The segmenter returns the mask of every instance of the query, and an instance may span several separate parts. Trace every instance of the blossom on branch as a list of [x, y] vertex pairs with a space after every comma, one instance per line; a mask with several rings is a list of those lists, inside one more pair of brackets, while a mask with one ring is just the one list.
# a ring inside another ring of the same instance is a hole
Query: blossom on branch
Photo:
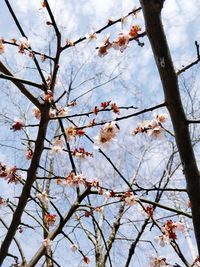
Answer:
[[165, 130], [162, 125], [162, 123], [163, 123], [167, 120], [168, 116], [167, 114], [154, 114], [153, 117], [155, 118], [150, 121], [145, 121], [139, 124], [136, 128], [132, 133], [133, 137], [134, 136], [139, 133], [147, 133], [148, 136], [157, 137], [155, 138], [162, 136]]
[[113, 40], [112, 46], [114, 49], [119, 50], [121, 51], [119, 52], [123, 52], [127, 47], [129, 42], [129, 35], [126, 33], [119, 33], [118, 37], [114, 42]]
[[153, 255], [150, 257], [150, 267], [174, 267], [166, 262], [166, 258], [162, 257], [164, 256], [159, 256], [157, 257]]
[[139, 31], [141, 31], [141, 27], [138, 25], [133, 25], [130, 30], [129, 33], [130, 38], [134, 38], [137, 37]]
[[35, 118], [39, 120], [41, 117], [41, 113], [39, 109], [40, 108], [35, 107], [34, 106], [33, 111]]
[[23, 121], [20, 119], [15, 119], [13, 124], [12, 125], [11, 129], [14, 131], [16, 131], [21, 130], [24, 125]]
[[25, 156], [27, 160], [31, 160], [33, 156], [33, 150], [29, 148], [28, 148], [25, 153]]
[[119, 128], [116, 123], [114, 121], [110, 123], [106, 123], [104, 127], [100, 129], [99, 135], [94, 138], [95, 140], [96, 138], [95, 147], [95, 148], [99, 148], [102, 145], [108, 144], [109, 142], [115, 138], [119, 130]]
[[89, 156], [89, 157], [93, 157], [93, 153], [88, 153], [90, 152], [85, 151], [85, 149], [80, 147], [79, 149], [76, 148], [73, 152], [73, 156], [75, 156], [79, 158], [84, 159]]
[[70, 138], [73, 137], [79, 136], [80, 137], [84, 135], [85, 133], [85, 131], [81, 129], [73, 127], [68, 127], [67, 129], [66, 127], [66, 132], [67, 140], [70, 141]]
[[0, 161], [0, 177], [5, 178], [3, 179], [8, 180], [8, 183], [13, 183], [17, 184], [21, 178], [16, 172], [17, 170], [16, 166], [10, 167], [5, 166], [7, 165], [3, 165]]
[[30, 48], [30, 41], [25, 37], [23, 37], [19, 39], [20, 42], [19, 47], [19, 51], [18, 52], [22, 54], [26, 53], [25, 52], [24, 50]]
[[97, 34], [95, 32], [91, 32], [91, 33], [86, 34], [86, 39], [90, 40], [90, 41], [98, 39], [97, 38]]
[[72, 252], [76, 252], [78, 250], [78, 246], [74, 243], [73, 243], [70, 248]]
[[106, 51], [112, 47], [112, 43], [110, 43], [109, 38], [110, 38], [110, 34], [106, 34], [108, 35], [104, 38], [103, 42], [99, 47], [98, 51], [98, 55], [101, 57], [104, 57], [108, 52]]
[[87, 264], [89, 264], [91, 261], [89, 257], [85, 256], [84, 255], [83, 261]]
[[5, 51], [5, 47], [3, 38], [0, 38], [0, 54], [3, 54]]
[[44, 97], [45, 102], [47, 102], [51, 103], [53, 100], [53, 92], [51, 90], [47, 90], [47, 92]]
[[44, 218], [45, 223], [49, 225], [50, 226], [54, 225], [54, 224], [56, 221], [56, 215], [52, 214], [46, 214], [45, 213]]

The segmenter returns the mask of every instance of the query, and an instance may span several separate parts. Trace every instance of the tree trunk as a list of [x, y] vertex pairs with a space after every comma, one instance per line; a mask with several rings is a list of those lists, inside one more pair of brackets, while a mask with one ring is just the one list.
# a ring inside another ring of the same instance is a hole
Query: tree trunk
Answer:
[[179, 152], [187, 184], [187, 188], [192, 207], [193, 224], [199, 253], [200, 255], [200, 179], [196, 161], [191, 141], [188, 124], [183, 107], [180, 95], [177, 76], [173, 64], [163, 27], [161, 19], [161, 11], [163, 6], [164, 0], [140, 0], [146, 25], [146, 30], [153, 52], [156, 64], [158, 69], [164, 92], [166, 104], [170, 115], [174, 130], [176, 142]]

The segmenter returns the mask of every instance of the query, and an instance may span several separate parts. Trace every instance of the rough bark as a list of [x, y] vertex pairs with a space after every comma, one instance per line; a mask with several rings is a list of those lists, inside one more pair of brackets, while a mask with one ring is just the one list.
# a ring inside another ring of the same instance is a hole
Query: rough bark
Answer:
[[179, 152], [187, 184], [187, 188], [192, 207], [192, 213], [194, 228], [198, 249], [200, 254], [200, 180], [199, 173], [191, 141], [187, 119], [183, 107], [181, 99], [177, 76], [173, 64], [162, 23], [161, 18], [161, 12], [164, 1], [148, 0], [140, 0], [145, 21], [147, 34], [152, 48], [155, 60], [162, 84], [165, 97], [166, 104], [170, 115], [174, 130], [176, 142]]

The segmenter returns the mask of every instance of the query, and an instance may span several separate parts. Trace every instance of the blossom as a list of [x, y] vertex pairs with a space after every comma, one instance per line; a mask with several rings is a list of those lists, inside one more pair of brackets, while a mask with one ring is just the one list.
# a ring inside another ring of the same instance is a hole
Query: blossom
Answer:
[[85, 159], [87, 156], [92, 157], [93, 157], [93, 153], [88, 153], [90, 152], [85, 151], [85, 149], [80, 147], [79, 149], [76, 148], [73, 152], [73, 156], [80, 157], [78, 158]]
[[127, 204], [132, 205], [136, 204], [137, 203], [134, 196], [132, 195], [130, 196], [125, 197], [125, 199], [124, 199]]
[[99, 135], [94, 138], [96, 139], [95, 146], [97, 148], [99, 148], [99, 146], [107, 144], [113, 139], [115, 138], [119, 130], [118, 126], [117, 126], [116, 122], [112, 122], [110, 123], [106, 123], [104, 127], [100, 129]]
[[86, 38], [90, 40], [91, 41], [97, 39], [97, 34], [95, 32], [91, 32], [91, 33], [86, 34]]
[[58, 116], [60, 117], [67, 116], [71, 110], [72, 109], [70, 109], [67, 107], [62, 107], [64, 108], [60, 108], [58, 111]]
[[119, 108], [116, 103], [112, 102], [113, 103], [110, 103], [111, 108], [114, 113], [119, 114], [120, 114], [120, 112]]
[[70, 246], [72, 247], [70, 247], [72, 252], [76, 252], [78, 250], [78, 246], [74, 243]]
[[101, 103], [101, 107], [104, 109], [109, 106], [111, 101], [106, 101]]
[[74, 46], [74, 42], [72, 40], [68, 39], [65, 40], [66, 44], [66, 45], [70, 46]]
[[24, 37], [22, 37], [18, 40], [20, 40], [20, 44], [23, 45], [24, 48], [29, 48], [30, 46], [30, 40], [29, 42], [28, 38]]
[[84, 255], [83, 260], [86, 264], [89, 264], [91, 261], [89, 257], [85, 256]]
[[41, 192], [43, 193], [39, 193], [38, 192], [37, 197], [41, 202], [46, 203], [47, 203], [49, 199], [48, 198], [48, 193], [47, 195], [46, 191]]
[[74, 171], [71, 171], [67, 177], [65, 179], [66, 184], [77, 187], [78, 186], [81, 184], [87, 185], [86, 184], [86, 178], [82, 175], [84, 174], [80, 174], [76, 175]]
[[200, 256], [196, 257], [191, 266], [194, 267], [200, 267], [200, 257], [198, 257]]
[[55, 223], [56, 219], [56, 215], [52, 214], [45, 214], [44, 216], [44, 220], [46, 224], [51, 225], [53, 225]]
[[46, 6], [46, 4], [44, 0], [41, 0], [41, 8], [45, 8]]
[[176, 223], [171, 220], [167, 220], [167, 221], [162, 228], [162, 230], [166, 236], [167, 236], [172, 240], [176, 240], [177, 238], [176, 231], [181, 231], [182, 233], [185, 229], [185, 225], [183, 223], [179, 222]]
[[110, 34], [106, 34], [108, 35], [104, 38], [103, 42], [99, 47], [98, 51], [98, 55], [101, 57], [103, 57], [107, 54], [109, 53], [106, 51], [112, 47], [112, 45], [109, 40], [110, 36]]
[[31, 150], [30, 148], [26, 150], [25, 155], [26, 159], [28, 160], [32, 159], [33, 155], [33, 153], [32, 148]]
[[3, 165], [0, 161], [0, 177], [5, 178], [3, 179], [8, 180], [8, 183], [13, 183], [17, 184], [18, 182], [21, 178], [16, 172], [17, 170], [16, 166], [10, 167], [5, 166], [7, 165]]
[[0, 38], [0, 54], [4, 53], [5, 51], [5, 46], [3, 42], [4, 41], [3, 38]]
[[157, 257], [153, 255], [150, 257], [150, 267], [172, 267], [172, 265], [171, 265], [166, 262], [166, 258], [162, 257], [164, 256], [159, 256]]
[[129, 32], [130, 39], [131, 38], [135, 38], [137, 36], [139, 31], [141, 31], [141, 27], [139, 25], [135, 25], [133, 26], [132, 26]]
[[20, 119], [15, 119], [13, 124], [12, 125], [11, 129], [14, 131], [16, 131], [21, 130], [24, 125], [23, 121]]
[[168, 114], [164, 113], [162, 114], [158, 114], [154, 113], [153, 116], [158, 122], [162, 123], [166, 122], [166, 121], [168, 118]]
[[153, 216], [154, 211], [154, 207], [152, 205], [148, 205], [145, 209], [145, 211], [149, 217], [150, 218], [154, 217]]
[[41, 117], [41, 113], [39, 109], [40, 108], [35, 107], [34, 106], [33, 111], [35, 118], [40, 119]]
[[111, 18], [108, 18], [108, 23], [109, 25], [113, 23], [115, 21], [113, 17], [109, 17]]
[[53, 92], [51, 90], [47, 90], [47, 92], [44, 96], [45, 103], [46, 102], [47, 102], [51, 103], [53, 100]]
[[50, 118], [54, 118], [56, 115], [56, 110], [54, 109], [50, 109], [49, 112], [49, 116]]
[[167, 120], [168, 116], [168, 115], [164, 113], [165, 114], [154, 114], [153, 117], [155, 118], [150, 121], [145, 121], [139, 124], [138, 126], [132, 133], [133, 136], [140, 132], [141, 133], [146, 133], [149, 135], [147, 136], [158, 137], [162, 137], [165, 131], [162, 125], [162, 123], [163, 123]]
[[66, 127], [66, 132], [67, 140], [69, 141], [71, 137], [82, 136], [86, 133], [85, 132], [84, 130], [73, 127], [68, 127], [67, 129]]
[[29, 40], [25, 37], [23, 37], [19, 39], [20, 42], [19, 47], [19, 53], [23, 54], [26, 52], [23, 50], [30, 48], [30, 44]]
[[0, 198], [0, 206], [5, 206], [7, 204], [7, 200], [1, 197]]
[[158, 125], [154, 127], [153, 126], [150, 130], [149, 128], [148, 135], [156, 138], [159, 137], [164, 133], [164, 129], [159, 125]]
[[121, 51], [119, 52], [123, 52], [127, 47], [129, 42], [129, 35], [125, 33], [119, 33], [118, 37], [114, 42], [113, 40], [112, 46], [114, 49], [119, 50]]

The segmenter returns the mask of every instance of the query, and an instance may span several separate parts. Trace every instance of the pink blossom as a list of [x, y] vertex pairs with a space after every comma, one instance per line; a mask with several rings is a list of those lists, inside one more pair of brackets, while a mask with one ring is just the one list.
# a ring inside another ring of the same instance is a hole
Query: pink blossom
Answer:
[[118, 37], [114, 42], [113, 40], [112, 46], [114, 49], [119, 50], [121, 51], [119, 52], [123, 52], [127, 47], [129, 42], [129, 35], [125, 33], [119, 33]]
[[23, 121], [20, 119], [15, 119], [13, 124], [12, 125], [11, 129], [14, 131], [16, 131], [21, 130], [24, 125]]
[[78, 250], [78, 246], [74, 243], [70, 246], [72, 247], [70, 247], [72, 252], [76, 252]]
[[4, 39], [0, 38], [0, 54], [4, 53], [5, 51], [5, 46], [3, 42], [3, 40]]

